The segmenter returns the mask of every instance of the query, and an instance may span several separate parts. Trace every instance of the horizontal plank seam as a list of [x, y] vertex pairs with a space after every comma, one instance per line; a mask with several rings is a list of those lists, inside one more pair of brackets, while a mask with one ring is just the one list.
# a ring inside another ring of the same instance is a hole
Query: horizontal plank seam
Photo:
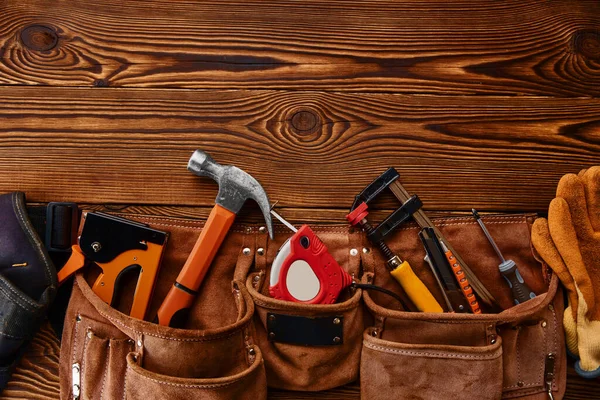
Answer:
[[250, 92], [273, 92], [318, 93], [356, 95], [396, 95], [420, 97], [456, 98], [464, 97], [473, 98], [480, 97], [488, 99], [550, 99], [579, 99], [583, 100], [600, 99], [600, 96], [589, 95], [587, 96], [565, 96], [549, 95], [545, 96], [537, 94], [531, 95], [525, 93], [505, 94], [493, 93], [467, 93], [455, 94], [451, 93], [439, 94], [439, 92], [429, 91], [412, 92], [408, 91], [388, 90], [356, 90], [356, 88], [350, 88], [346, 90], [321, 88], [315, 89], [293, 88], [250, 88], [246, 87], [236, 88], [232, 88], [231, 85], [220, 88], [212, 87], [203, 87], [195, 88], [174, 86], [166, 88], [164, 87], [147, 87], [133, 86], [99, 87], [79, 85], [70, 86], [38, 84], [34, 85], [28, 84], [9, 84], [5, 83], [0, 85], [0, 89], [4, 87], [9, 88], [21, 87], [26, 88], [37, 88], [41, 87], [70, 90], [75, 89], [112, 90], [131, 90], [172, 92], [173, 90], [195, 92], [201, 91], [206, 92], [237, 92], [241, 91]]

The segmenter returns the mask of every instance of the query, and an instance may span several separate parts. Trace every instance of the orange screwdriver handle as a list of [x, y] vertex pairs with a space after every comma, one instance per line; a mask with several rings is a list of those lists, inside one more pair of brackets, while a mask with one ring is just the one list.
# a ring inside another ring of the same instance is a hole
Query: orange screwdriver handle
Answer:
[[213, 209], [196, 243], [177, 278], [175, 283], [168, 293], [157, 313], [157, 321], [159, 325], [181, 327], [181, 321], [191, 306], [195, 296], [220, 246], [234, 221], [236, 214], [217, 204]]
[[481, 310], [476, 298], [476, 297], [462, 268], [458, 261], [449, 249], [445, 254], [445, 255], [455, 275], [457, 281], [471, 309], [474, 314], [481, 314]]

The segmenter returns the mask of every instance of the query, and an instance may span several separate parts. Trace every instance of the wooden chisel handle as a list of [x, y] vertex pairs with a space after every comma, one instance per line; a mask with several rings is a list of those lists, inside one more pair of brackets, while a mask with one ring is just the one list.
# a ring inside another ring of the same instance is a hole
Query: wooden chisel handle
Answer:
[[470, 284], [467, 277], [462, 269], [461, 265], [451, 251], [448, 250], [445, 255], [454, 273], [461, 290], [467, 301], [471, 310], [475, 314], [481, 314], [481, 310], [476, 297]]
[[213, 209], [196, 243], [177, 278], [158, 311], [157, 320], [158, 325], [180, 327], [190, 308], [205, 276], [220, 246], [234, 221], [236, 214], [217, 204]]
[[400, 265], [389, 272], [400, 284], [411, 300], [420, 312], [443, 313], [443, 309], [428, 289], [418, 277], [417, 277], [407, 261], [403, 261]]

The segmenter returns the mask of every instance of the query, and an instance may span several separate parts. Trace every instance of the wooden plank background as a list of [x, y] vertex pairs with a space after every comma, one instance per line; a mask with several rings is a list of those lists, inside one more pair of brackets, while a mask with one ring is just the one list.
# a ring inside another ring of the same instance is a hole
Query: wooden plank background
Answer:
[[[215, 196], [215, 186], [188, 173], [185, 167], [192, 150], [202, 147], [222, 163], [239, 165], [256, 177], [292, 221], [341, 221], [356, 192], [388, 166], [396, 166], [408, 190], [419, 194], [429, 211], [445, 214], [465, 211], [474, 206], [482, 211], [545, 211], [561, 175], [600, 163], [600, 2], [593, 0], [539, 1], [535, 0], [389, 1], [186, 1], [148, 0], [140, 3], [119, 0], [43, 1], [2, 0], [0, 8], [0, 192], [23, 190], [31, 203], [62, 200], [169, 215], [205, 218]], [[47, 327], [36, 339], [6, 392], [5, 398], [57, 398], [59, 343]], [[570, 368], [566, 399], [600, 398], [600, 382], [580, 380]], [[357, 384], [315, 395], [272, 391], [271, 398], [360, 398]], [[251, 206], [242, 218], [254, 219]], [[394, 206], [390, 198], [382, 208]]]

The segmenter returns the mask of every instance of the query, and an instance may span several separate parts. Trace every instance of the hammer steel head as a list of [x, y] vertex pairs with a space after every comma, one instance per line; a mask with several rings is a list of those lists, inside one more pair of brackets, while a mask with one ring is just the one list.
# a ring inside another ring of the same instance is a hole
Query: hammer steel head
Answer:
[[219, 186], [219, 191], [215, 203], [237, 214], [244, 204], [247, 199], [253, 199], [259, 206], [264, 216], [269, 235], [273, 240], [273, 231], [269, 200], [265, 191], [258, 181], [250, 175], [237, 167], [229, 165], [225, 166], [219, 164], [208, 154], [200, 150], [196, 150], [191, 157], [188, 163], [188, 170], [193, 173], [199, 176], [206, 176], [211, 178], [217, 182]]

